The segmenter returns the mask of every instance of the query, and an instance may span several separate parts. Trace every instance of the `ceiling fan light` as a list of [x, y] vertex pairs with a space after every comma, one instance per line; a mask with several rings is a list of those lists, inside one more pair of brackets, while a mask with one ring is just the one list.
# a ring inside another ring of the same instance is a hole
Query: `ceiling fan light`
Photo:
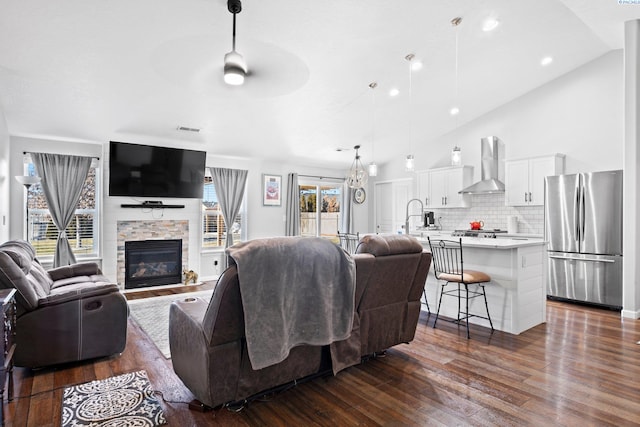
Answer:
[[247, 71], [246, 64], [243, 57], [239, 53], [234, 50], [226, 54], [224, 60], [224, 82], [230, 85], [242, 85]]

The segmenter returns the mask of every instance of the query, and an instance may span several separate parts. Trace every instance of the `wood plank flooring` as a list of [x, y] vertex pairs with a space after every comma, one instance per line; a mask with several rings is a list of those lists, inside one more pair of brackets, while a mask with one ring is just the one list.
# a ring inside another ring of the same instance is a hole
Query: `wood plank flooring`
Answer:
[[337, 426], [362, 425], [450, 426], [455, 425], [502, 426], [640, 426], [640, 344], [640, 321], [620, 318], [620, 313], [548, 301], [547, 323], [516, 336], [472, 326], [471, 339], [466, 340], [465, 329], [449, 322], [438, 322], [438, 329], [432, 328], [433, 316], [422, 315], [413, 343], [390, 348], [385, 355], [346, 370], [333, 377], [318, 378], [252, 404], [237, 414], [224, 409], [203, 413], [189, 410], [187, 404], [193, 397], [173, 372], [170, 360], [165, 359], [134, 321], [130, 320], [127, 347], [122, 355], [93, 362], [36, 371], [15, 368], [15, 395], [20, 397], [7, 404], [5, 396], [6, 426], [60, 426], [62, 387], [142, 369], [146, 370], [153, 386], [166, 400], [159, 398], [171, 426], [279, 426], [308, 425]]

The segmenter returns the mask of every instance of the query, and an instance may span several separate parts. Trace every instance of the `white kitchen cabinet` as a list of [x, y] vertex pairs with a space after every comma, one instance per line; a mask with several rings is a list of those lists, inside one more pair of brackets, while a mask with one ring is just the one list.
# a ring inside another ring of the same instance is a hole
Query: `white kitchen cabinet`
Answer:
[[456, 167], [450, 167], [434, 169], [423, 171], [417, 173], [417, 179], [418, 197], [424, 204], [425, 208], [456, 208], [469, 206], [469, 196], [458, 194], [458, 191], [472, 184], [473, 174], [473, 167], [469, 166], [458, 166]]
[[429, 203], [431, 200], [430, 174], [430, 173], [427, 169], [423, 171], [416, 171], [417, 191], [417, 198], [423, 202], [425, 208], [430, 206]]
[[544, 178], [547, 176], [558, 175], [564, 173], [564, 155], [558, 154], [537, 157], [531, 158], [505, 161], [505, 204], [508, 206], [532, 206], [544, 204]]

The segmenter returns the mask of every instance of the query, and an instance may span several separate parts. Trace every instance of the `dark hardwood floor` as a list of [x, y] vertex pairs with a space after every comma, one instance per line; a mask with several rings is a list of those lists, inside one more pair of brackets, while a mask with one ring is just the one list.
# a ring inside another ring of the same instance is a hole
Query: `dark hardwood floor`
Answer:
[[[384, 357], [376, 358], [341, 372], [336, 376], [315, 379], [261, 401], [255, 401], [238, 414], [224, 409], [203, 413], [188, 410], [187, 404], [193, 397], [173, 372], [170, 360], [165, 359], [134, 321], [130, 320], [127, 347], [122, 355], [93, 362], [36, 371], [15, 368], [15, 400], [5, 404], [7, 426], [60, 426], [62, 387], [142, 369], [146, 369], [153, 387], [165, 397], [158, 396], [171, 426], [236, 425], [240, 426], [347, 425], [415, 425], [544, 426], [558, 425], [577, 426], [625, 426], [640, 425], [640, 331], [640, 321], [621, 319], [619, 313], [548, 301], [547, 323], [516, 336], [472, 326], [470, 341], [466, 339], [464, 328], [448, 322], [438, 322], [438, 328], [433, 330], [433, 316], [422, 315], [414, 342], [389, 349]], [[192, 291], [203, 287], [185, 288]]]

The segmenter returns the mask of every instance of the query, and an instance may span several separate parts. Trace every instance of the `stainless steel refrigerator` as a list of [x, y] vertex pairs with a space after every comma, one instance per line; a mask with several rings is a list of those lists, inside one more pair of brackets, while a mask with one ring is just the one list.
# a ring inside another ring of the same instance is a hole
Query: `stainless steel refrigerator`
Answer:
[[556, 298], [591, 303], [617, 309], [622, 309], [622, 237], [623, 233], [622, 220], [623, 183], [621, 170], [545, 177], [545, 237], [548, 242], [548, 296]]

